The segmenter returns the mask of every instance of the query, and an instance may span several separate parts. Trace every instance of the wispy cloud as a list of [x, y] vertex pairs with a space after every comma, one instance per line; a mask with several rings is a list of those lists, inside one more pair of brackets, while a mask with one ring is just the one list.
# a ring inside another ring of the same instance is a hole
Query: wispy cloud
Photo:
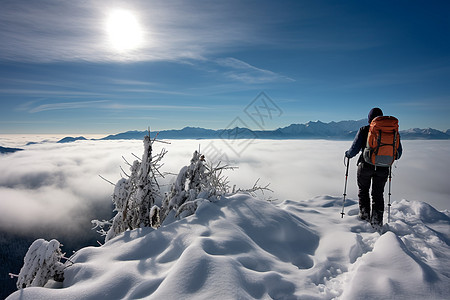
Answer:
[[25, 95], [34, 95], [39, 97], [42, 96], [55, 96], [55, 95], [61, 98], [62, 97], [70, 97], [89, 96], [89, 97], [96, 96], [100, 96], [105, 94], [101, 94], [92, 92], [74, 91], [62, 90], [30, 89], [0, 89], [0, 94], [4, 94]]
[[114, 102], [110, 100], [99, 100], [95, 101], [89, 101], [67, 102], [51, 103], [36, 105], [37, 102], [33, 101], [20, 106], [19, 109], [28, 111], [30, 113], [38, 113], [46, 111], [61, 110], [83, 109], [84, 108], [92, 109], [117, 110], [149, 110], [154, 111], [154, 110], [177, 111], [196, 111], [213, 109], [210, 107], [205, 106], [173, 105], [158, 105], [146, 104], [126, 103]]
[[170, 111], [195, 110], [195, 111], [202, 110], [207, 110], [212, 109], [214, 108], [203, 106], [198, 106], [176, 105], [153, 105], [133, 104], [111, 103], [109, 104], [104, 106], [104, 108], [113, 109], [124, 110], [122, 109], [139, 110], [166, 110]]
[[111, 91], [117, 91], [134, 94], [154, 94], [175, 95], [179, 95], [184, 96], [193, 95], [185, 92], [171, 90], [153, 89], [143, 88], [127, 87], [123, 87], [121, 88], [112, 88]]
[[230, 57], [226, 58], [221, 58], [216, 60], [216, 64], [229, 70], [225, 71], [225, 75], [231, 79], [251, 84], [256, 83], [281, 82], [294, 82], [295, 80], [286, 76], [276, 73], [272, 71], [256, 67], [250, 64], [235, 58]]
[[[6, 83], [4, 88], [0, 88], [0, 94], [11, 95], [60, 98], [107, 98], [114, 98], [119, 93], [127, 93], [129, 96], [135, 94], [152, 94], [173, 95], [192, 96], [192, 94], [184, 91], [178, 91], [172, 87], [170, 90], [160, 83], [145, 81], [125, 79], [94, 75], [86, 78], [84, 75], [82, 80], [72, 81], [55, 79], [46, 81], [42, 80], [27, 80], [19, 78], [1, 78]], [[15, 87], [20, 85], [20, 89]]]
[[111, 83], [120, 85], [133, 86], [149, 86], [153, 87], [154, 86], [158, 84], [156, 83], [146, 81], [136, 80], [124, 79], [120, 79], [114, 78], [110, 79], [108, 78]]
[[89, 101], [69, 102], [65, 102], [46, 104], [42, 104], [30, 109], [29, 112], [32, 113], [36, 113], [45, 111], [56, 110], [81, 109], [79, 108], [92, 108], [95, 106], [109, 102], [108, 100], [100, 100], [96, 101]]

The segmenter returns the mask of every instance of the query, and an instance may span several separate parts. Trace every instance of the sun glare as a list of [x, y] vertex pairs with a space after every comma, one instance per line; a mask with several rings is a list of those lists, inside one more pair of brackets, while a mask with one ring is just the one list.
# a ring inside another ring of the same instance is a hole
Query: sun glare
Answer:
[[106, 29], [108, 34], [109, 40], [113, 48], [119, 51], [127, 51], [135, 49], [141, 46], [143, 41], [143, 31], [134, 14], [129, 11], [125, 10], [117, 10], [110, 13], [107, 20]]

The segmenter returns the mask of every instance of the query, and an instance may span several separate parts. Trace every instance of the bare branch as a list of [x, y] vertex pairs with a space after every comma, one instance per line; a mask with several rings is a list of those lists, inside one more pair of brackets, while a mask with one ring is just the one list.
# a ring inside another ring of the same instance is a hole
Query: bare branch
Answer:
[[131, 153], [132, 155], [140, 161], [142, 161], [142, 159], [133, 153]]
[[97, 175], [105, 181], [109, 183], [114, 186], [116, 185], [102, 176], [100, 175]]
[[[158, 131], [152, 141], [152, 144], [154, 142], [159, 134], [159, 133]], [[149, 139], [150, 137], [150, 130], [149, 132]]]
[[172, 144], [170, 142], [161, 140], [154, 140], [154, 142], [158, 142], [166, 144]]
[[125, 175], [129, 178], [131, 177], [126, 173], [122, 167], [120, 167], [120, 168]]
[[131, 167], [132, 165], [126, 160], [124, 156], [122, 156], [123, 159], [127, 165]]

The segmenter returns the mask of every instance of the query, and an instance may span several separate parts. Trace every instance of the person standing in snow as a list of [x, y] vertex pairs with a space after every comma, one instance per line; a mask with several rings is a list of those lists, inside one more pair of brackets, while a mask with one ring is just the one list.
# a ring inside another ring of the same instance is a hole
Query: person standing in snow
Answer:
[[[385, 167], [375, 166], [366, 162], [364, 159], [363, 154], [365, 148], [370, 126], [369, 124], [360, 128], [349, 150], [345, 151], [345, 157], [350, 159], [358, 154], [358, 152], [361, 152], [357, 164], [357, 177], [359, 204], [359, 219], [370, 222], [374, 228], [378, 229], [382, 227], [383, 223], [384, 203], [384, 188], [389, 175], [389, 167]], [[372, 108], [368, 115], [368, 123], [370, 124], [372, 120], [379, 116], [383, 116], [383, 111], [379, 108]], [[402, 154], [402, 146], [400, 142], [397, 152], [396, 160], [400, 158]], [[372, 204], [371, 206], [369, 193], [371, 184], [372, 184], [372, 189], [371, 193], [372, 197]]]

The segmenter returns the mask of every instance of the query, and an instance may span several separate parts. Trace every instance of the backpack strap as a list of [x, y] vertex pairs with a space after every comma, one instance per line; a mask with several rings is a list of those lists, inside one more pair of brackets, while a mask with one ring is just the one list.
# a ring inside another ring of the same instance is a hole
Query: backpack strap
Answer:
[[397, 140], [397, 132], [398, 131], [394, 130], [394, 134], [393, 149], [393, 156], [395, 161], [397, 154], [397, 146], [396, 148]]
[[377, 140], [377, 146], [374, 150], [375, 155], [377, 155], [379, 150], [380, 146], [382, 146], [381, 142], [381, 138], [382, 132], [383, 131], [379, 130], [379, 134]]

